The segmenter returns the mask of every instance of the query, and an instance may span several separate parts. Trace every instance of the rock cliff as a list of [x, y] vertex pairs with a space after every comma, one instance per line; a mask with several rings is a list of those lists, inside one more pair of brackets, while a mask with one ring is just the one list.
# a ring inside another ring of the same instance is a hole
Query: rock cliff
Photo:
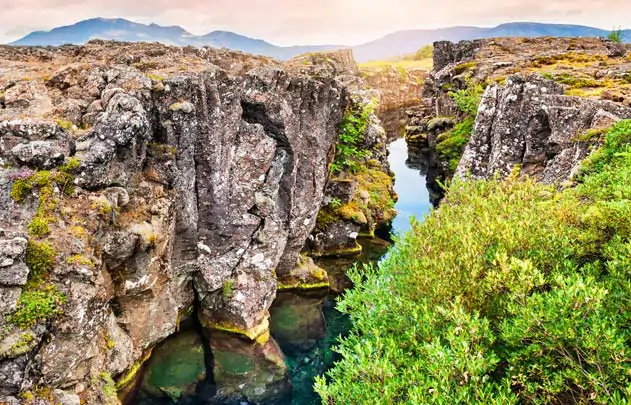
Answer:
[[497, 38], [454, 43], [443, 41], [434, 44], [434, 69], [426, 81], [423, 94], [428, 101], [429, 110], [422, 108], [411, 110], [406, 138], [415, 147], [431, 147], [435, 152], [440, 178], [450, 178], [454, 173], [461, 177], [469, 173], [475, 178], [488, 178], [496, 173], [506, 175], [519, 165], [522, 174], [534, 176], [544, 181], [558, 183], [569, 179], [575, 172], [578, 164], [598, 143], [604, 129], [617, 120], [629, 117], [631, 112], [631, 46], [594, 38], [544, 38]]
[[[92, 41], [86, 45], [54, 48], [0, 48], [0, 300], [0, 397], [9, 402], [19, 394], [25, 403], [34, 398], [57, 403], [116, 403], [116, 388], [133, 385], [136, 373], [155, 345], [178, 330], [180, 322], [196, 313], [219, 360], [224, 353], [255, 353], [257, 367], [267, 368], [255, 387], [244, 388], [216, 361], [215, 374], [224, 377], [219, 396], [256, 401], [279, 391], [285, 372], [282, 355], [268, 332], [268, 314], [280, 280], [286, 285], [327, 278], [300, 253], [314, 228], [324, 197], [340, 123], [350, 102], [348, 82], [356, 81], [357, 68], [349, 51], [327, 55], [323, 61], [312, 55], [282, 64], [271, 59], [222, 50]], [[379, 170], [388, 172], [382, 132], [367, 140], [380, 155]], [[378, 120], [370, 127], [378, 132]]]

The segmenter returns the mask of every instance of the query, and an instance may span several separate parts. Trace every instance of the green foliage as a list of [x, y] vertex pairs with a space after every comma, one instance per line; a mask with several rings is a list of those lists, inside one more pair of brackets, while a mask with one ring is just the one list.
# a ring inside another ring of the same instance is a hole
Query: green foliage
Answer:
[[461, 89], [453, 91], [449, 91], [449, 96], [453, 98], [459, 110], [468, 115], [474, 117], [476, 116], [481, 97], [484, 91], [483, 85], [471, 79], [466, 80], [467, 85], [465, 89]]
[[339, 126], [339, 136], [336, 148], [336, 153], [334, 161], [331, 165], [331, 170], [334, 174], [347, 170], [354, 173], [361, 167], [361, 160], [369, 156], [369, 153], [361, 148], [364, 138], [364, 136], [369, 124], [370, 115], [373, 111], [374, 107], [372, 103], [364, 103], [360, 100], [353, 100]]
[[228, 299], [232, 297], [234, 290], [235, 284], [234, 280], [229, 279], [229, 280], [224, 281], [222, 288], [222, 295], [223, 297]]
[[325, 404], [347, 404], [350, 397], [358, 404], [496, 404], [625, 403], [631, 392], [631, 331], [630, 278], [631, 272], [631, 140], [631, 121], [620, 121], [608, 132], [604, 146], [586, 161], [577, 188], [562, 190], [514, 177], [487, 181], [454, 181], [442, 205], [421, 224], [416, 223], [378, 267], [349, 272], [355, 285], [337, 306], [352, 318], [353, 330], [335, 349], [343, 357], [329, 373], [316, 381], [315, 388]]
[[561, 72], [551, 73], [547, 73], [543, 73], [543, 76], [548, 79], [569, 86], [571, 90], [574, 89], [590, 88], [611, 87], [615, 84], [610, 80], [599, 80], [576, 73], [576, 74]]
[[56, 189], [60, 190], [62, 195], [69, 195], [74, 192], [73, 179], [69, 172], [76, 170], [80, 163], [78, 159], [72, 158], [56, 171], [47, 171], [45, 170], [36, 172], [24, 179], [16, 179], [13, 184], [11, 192], [11, 196], [15, 202], [21, 202], [31, 194], [35, 190], [39, 190], [39, 204], [37, 212], [31, 223], [28, 226], [29, 234], [34, 237], [39, 238], [45, 237], [50, 233], [50, 229], [49, 225], [54, 221], [54, 212], [59, 204], [59, 200]]
[[51, 232], [49, 227], [48, 220], [37, 215], [27, 227], [30, 235], [39, 238], [46, 236]]
[[[437, 141], [436, 150], [441, 159], [447, 162], [448, 166], [451, 171], [455, 170], [461, 158], [464, 147], [468, 141], [473, 131], [478, 108], [484, 89], [483, 85], [469, 78], [466, 80], [467, 88], [448, 92], [449, 96], [453, 98], [458, 108], [466, 117], [459, 122], [455, 123], [454, 127], [448, 131], [444, 132], [437, 137]], [[430, 124], [435, 124], [431, 121]]]
[[78, 169], [81, 163], [79, 159], [75, 157], [71, 157], [63, 165], [58, 168], [59, 171], [65, 173], [72, 173]]
[[66, 131], [71, 131], [74, 125], [71, 121], [68, 120], [58, 119], [56, 122], [58, 126]]
[[29, 278], [32, 279], [40, 279], [44, 278], [53, 270], [56, 259], [56, 254], [52, 245], [47, 242], [31, 241], [28, 242], [26, 251], [25, 262], [30, 271]]
[[624, 34], [621, 28], [617, 27], [618, 28], [614, 28], [610, 33], [609, 32], [608, 39], [616, 43], [622, 43], [624, 39]]
[[460, 160], [464, 146], [466, 145], [474, 128], [475, 121], [474, 117], [469, 116], [462, 121], [458, 123], [450, 130], [441, 134], [437, 138], [436, 150], [440, 157], [447, 161], [451, 171], [455, 170]]
[[329, 204], [333, 209], [337, 209], [342, 206], [342, 203], [340, 199], [338, 198], [332, 198]]
[[457, 75], [476, 69], [477, 65], [478, 64], [474, 61], [470, 61], [468, 62], [464, 62], [459, 64], [455, 66], [454, 71]]
[[101, 379], [103, 393], [108, 397], [115, 397], [117, 394], [116, 385], [111, 375], [107, 372], [101, 372], [99, 375], [100, 381]]
[[433, 47], [432, 45], [428, 45], [421, 48], [415, 53], [414, 58], [416, 60], [421, 60], [433, 58]]
[[61, 308], [65, 300], [65, 296], [61, 293], [52, 285], [48, 285], [40, 290], [27, 290], [22, 293], [18, 301], [18, 307], [9, 317], [9, 321], [13, 324], [21, 328], [29, 328], [41, 321], [45, 321], [49, 318], [63, 313]]

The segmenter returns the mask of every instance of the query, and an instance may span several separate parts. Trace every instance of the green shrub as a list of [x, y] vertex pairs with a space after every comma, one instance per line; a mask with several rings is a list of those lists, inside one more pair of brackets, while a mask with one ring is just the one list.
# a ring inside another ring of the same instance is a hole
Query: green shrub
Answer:
[[416, 60], [422, 60], [426, 59], [433, 58], [433, 47], [432, 45], [428, 45], [421, 48], [415, 53], [414, 58]]
[[454, 171], [458, 164], [462, 155], [464, 148], [470, 137], [473, 131], [478, 108], [484, 89], [483, 85], [467, 78], [467, 88], [448, 92], [449, 96], [452, 97], [458, 108], [465, 116], [460, 122], [455, 123], [453, 128], [439, 135], [437, 138], [436, 150], [441, 159], [447, 162], [449, 170]]
[[471, 79], [467, 79], [466, 82], [467, 85], [465, 89], [462, 89], [448, 92], [449, 96], [454, 100], [459, 110], [468, 115], [475, 117], [477, 112], [481, 97], [484, 91], [484, 86], [481, 84]]
[[616, 43], [622, 43], [624, 39], [624, 33], [621, 28], [617, 27], [619, 28], [615, 28], [608, 34], [608, 39]]
[[356, 404], [506, 404], [625, 403], [631, 392], [631, 333], [627, 325], [631, 324], [631, 283], [631, 182], [631, 121], [621, 121], [608, 132], [604, 146], [587, 160], [576, 188], [563, 190], [514, 177], [487, 181], [453, 181], [440, 208], [432, 213], [422, 224], [416, 223], [378, 267], [349, 272], [356, 287], [348, 291], [337, 307], [352, 318], [353, 330], [336, 348], [342, 359], [324, 376], [317, 379], [315, 387], [325, 404], [346, 404], [351, 397]]
[[475, 122], [475, 118], [470, 116], [458, 123], [450, 130], [441, 134], [437, 138], [436, 150], [440, 157], [448, 162], [449, 170], [455, 170], [459, 162], [463, 152], [463, 150], [473, 131]]
[[9, 317], [9, 321], [13, 324], [21, 328], [28, 328], [36, 324], [37, 322], [44, 321], [51, 317], [58, 315], [62, 313], [61, 307], [65, 301], [65, 296], [61, 293], [52, 285], [48, 285], [41, 290], [27, 290], [22, 293], [18, 301], [18, 307]]
[[361, 160], [369, 156], [369, 152], [360, 148], [364, 140], [364, 136], [369, 124], [370, 116], [374, 109], [373, 103], [364, 103], [360, 100], [353, 100], [339, 126], [339, 137], [336, 146], [336, 153], [334, 161], [331, 165], [331, 171], [334, 173], [339, 173], [345, 170], [349, 170], [353, 173], [357, 171], [361, 165]]

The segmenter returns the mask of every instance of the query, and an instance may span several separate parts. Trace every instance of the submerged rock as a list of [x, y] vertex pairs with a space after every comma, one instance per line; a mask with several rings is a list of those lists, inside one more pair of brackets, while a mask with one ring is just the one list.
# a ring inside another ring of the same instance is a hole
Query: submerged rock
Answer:
[[201, 336], [195, 330], [179, 333], [173, 337], [168, 339], [153, 350], [151, 358], [147, 363], [141, 389], [155, 397], [169, 397], [175, 402], [181, 397], [195, 395], [198, 384], [206, 379], [206, 368], [204, 346]]
[[213, 374], [215, 383], [217, 387], [217, 393], [213, 403], [237, 403], [241, 400], [253, 403], [271, 403], [287, 395], [291, 389], [285, 362], [285, 358], [276, 341], [267, 334], [254, 341], [248, 340], [233, 334], [215, 331], [210, 334], [210, 343], [213, 355]]
[[308, 350], [314, 347], [317, 341], [325, 336], [326, 328], [326, 323], [322, 309], [322, 305], [325, 298], [325, 294], [314, 294], [302, 293], [284, 292], [279, 294], [276, 300], [270, 310], [271, 314], [270, 321], [270, 331], [281, 347], [285, 348], [303, 350]]

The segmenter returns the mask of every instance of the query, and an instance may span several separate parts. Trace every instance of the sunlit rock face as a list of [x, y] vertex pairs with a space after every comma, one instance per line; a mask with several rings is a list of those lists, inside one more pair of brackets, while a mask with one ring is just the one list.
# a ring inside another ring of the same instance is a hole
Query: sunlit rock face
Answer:
[[[322, 202], [340, 121], [348, 103], [348, 90], [335, 76], [357, 73], [349, 51], [332, 54], [326, 59], [340, 61], [330, 66], [279, 61], [224, 50], [169, 47], [157, 44], [128, 44], [96, 41], [57, 49], [0, 47], [0, 196], [0, 244], [9, 246], [0, 258], [0, 347], [9, 347], [0, 357], [0, 396], [16, 396], [37, 384], [61, 389], [89, 404], [109, 403], [112, 392], [133, 380], [153, 347], [177, 331], [180, 321], [197, 303], [199, 320], [209, 334], [228, 332], [239, 344], [210, 339], [211, 350], [217, 350], [217, 375], [226, 396], [264, 398], [263, 387], [274, 395], [281, 394], [286, 372], [282, 356], [268, 331], [269, 313], [280, 280], [300, 283], [303, 277], [300, 253], [314, 226]], [[230, 351], [257, 358], [252, 367], [266, 377], [254, 389], [227, 388], [241, 371], [231, 368]], [[50, 311], [20, 323], [12, 316], [24, 303], [21, 297], [43, 299], [37, 291], [54, 291]], [[28, 245], [32, 240], [51, 248], [42, 277], [29, 272]], [[158, 390], [173, 397], [180, 390], [165, 385]], [[326, 283], [326, 275], [317, 271], [306, 275]], [[22, 343], [14, 339], [28, 335]], [[112, 377], [120, 383], [112, 388]]]

